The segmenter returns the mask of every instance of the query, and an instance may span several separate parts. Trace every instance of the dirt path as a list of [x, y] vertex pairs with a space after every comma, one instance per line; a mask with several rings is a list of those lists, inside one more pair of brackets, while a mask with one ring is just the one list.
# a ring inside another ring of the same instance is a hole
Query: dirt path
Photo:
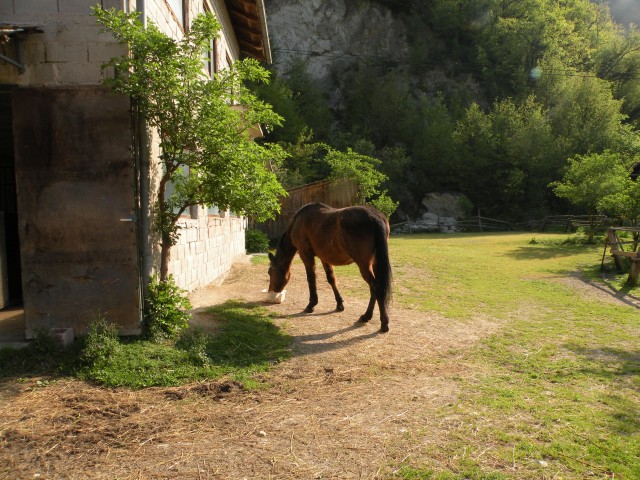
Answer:
[[[15, 382], [0, 391], [0, 478], [93, 478], [294, 479], [333, 478], [337, 479], [384, 478], [401, 462], [432, 448], [445, 436], [452, 423], [441, 424], [433, 412], [456, 401], [458, 394], [455, 378], [471, 374], [460, 358], [467, 348], [499, 327], [484, 319], [461, 323], [394, 307], [391, 311], [390, 334], [378, 334], [379, 320], [376, 315], [368, 325], [353, 324], [366, 307], [367, 286], [362, 281], [338, 279], [343, 289], [357, 290], [361, 299], [346, 295], [346, 310], [337, 314], [329, 285], [319, 281], [320, 302], [314, 315], [299, 315], [307, 303], [308, 295], [303, 267], [296, 261], [284, 304], [267, 306], [279, 315], [276, 321], [294, 338], [294, 357], [273, 369], [267, 376], [269, 388], [245, 393], [233, 384], [203, 384], [174, 389], [160, 388], [134, 392], [99, 388], [78, 381], [66, 380], [44, 386]], [[266, 267], [244, 262], [236, 265], [224, 284], [200, 290], [191, 295], [196, 312], [194, 323], [206, 327], [211, 320], [202, 309], [234, 298], [256, 301], [267, 282]]]

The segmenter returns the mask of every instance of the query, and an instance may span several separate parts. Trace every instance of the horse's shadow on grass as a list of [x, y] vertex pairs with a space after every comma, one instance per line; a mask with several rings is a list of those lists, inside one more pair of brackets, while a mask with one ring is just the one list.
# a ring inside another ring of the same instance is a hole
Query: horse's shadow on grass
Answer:
[[[222, 322], [216, 333], [210, 337], [207, 349], [217, 361], [220, 353], [230, 351], [227, 344], [233, 344], [233, 354], [219, 359], [230, 365], [241, 366], [270, 358], [274, 358], [281, 354], [285, 342], [292, 346], [291, 354], [295, 356], [310, 355], [346, 348], [379, 335], [378, 329], [370, 332], [331, 341], [333, 338], [353, 332], [365, 327], [374, 328], [373, 325], [357, 321], [345, 327], [328, 332], [299, 335], [292, 335], [270, 321], [275, 316], [266, 312], [264, 308], [267, 304], [260, 302], [231, 300], [216, 306], [207, 308], [204, 312], [216, 317], [218, 322]], [[279, 317], [285, 319], [293, 319], [324, 316], [335, 313], [335, 311], [307, 313], [302, 312]], [[313, 323], [309, 323], [309, 328], [313, 328]]]
[[[380, 333], [376, 329], [375, 331], [337, 340], [330, 341], [335, 337], [367, 327], [367, 323], [356, 321], [355, 323], [334, 331], [313, 334], [299, 335], [292, 336], [294, 343], [294, 354], [299, 356], [312, 355], [336, 350], [353, 346], [361, 342], [377, 337]], [[309, 315], [308, 313], [300, 316]]]

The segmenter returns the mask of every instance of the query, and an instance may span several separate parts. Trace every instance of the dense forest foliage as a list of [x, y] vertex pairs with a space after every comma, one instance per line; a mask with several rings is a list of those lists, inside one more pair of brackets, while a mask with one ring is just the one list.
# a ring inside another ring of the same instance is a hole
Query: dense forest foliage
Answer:
[[634, 27], [625, 28], [613, 21], [606, 5], [585, 0], [377, 0], [405, 23], [409, 48], [400, 59], [355, 59], [349, 74], [335, 79], [333, 85], [320, 87], [306, 72], [304, 57], [290, 63], [286, 74], [275, 75], [270, 85], [260, 87], [258, 92], [285, 120], [284, 126], [269, 133], [267, 140], [280, 142], [291, 155], [278, 173], [285, 188], [327, 177], [331, 173], [322, 144], [343, 151], [348, 149], [380, 160], [379, 168], [388, 178], [383, 186], [400, 205], [399, 215], [417, 215], [425, 192], [462, 192], [484, 214], [517, 221], [550, 213], [568, 213], [573, 206], [555, 194], [550, 184], [561, 179], [573, 157], [612, 153], [629, 169], [640, 160], [640, 31]]

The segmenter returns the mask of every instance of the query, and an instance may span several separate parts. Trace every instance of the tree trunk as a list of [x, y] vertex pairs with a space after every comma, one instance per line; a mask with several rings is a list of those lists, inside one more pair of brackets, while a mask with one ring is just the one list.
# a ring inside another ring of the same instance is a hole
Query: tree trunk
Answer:
[[592, 244], [594, 242], [595, 228], [595, 219], [593, 214], [589, 214], [589, 234], [587, 242], [588, 244]]
[[165, 281], [168, 275], [168, 266], [170, 258], [170, 251], [172, 244], [170, 237], [163, 235], [161, 243], [160, 271], [160, 281], [163, 282]]

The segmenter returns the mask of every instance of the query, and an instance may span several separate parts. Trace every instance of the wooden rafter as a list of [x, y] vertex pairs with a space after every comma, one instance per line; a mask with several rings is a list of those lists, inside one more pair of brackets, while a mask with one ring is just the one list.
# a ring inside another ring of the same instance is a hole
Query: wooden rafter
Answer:
[[242, 53], [248, 56], [254, 57], [259, 60], [270, 60], [270, 55], [268, 51], [269, 41], [265, 38], [266, 32], [266, 27], [264, 24], [264, 19], [260, 14], [257, 0], [226, 0], [227, 9]]

